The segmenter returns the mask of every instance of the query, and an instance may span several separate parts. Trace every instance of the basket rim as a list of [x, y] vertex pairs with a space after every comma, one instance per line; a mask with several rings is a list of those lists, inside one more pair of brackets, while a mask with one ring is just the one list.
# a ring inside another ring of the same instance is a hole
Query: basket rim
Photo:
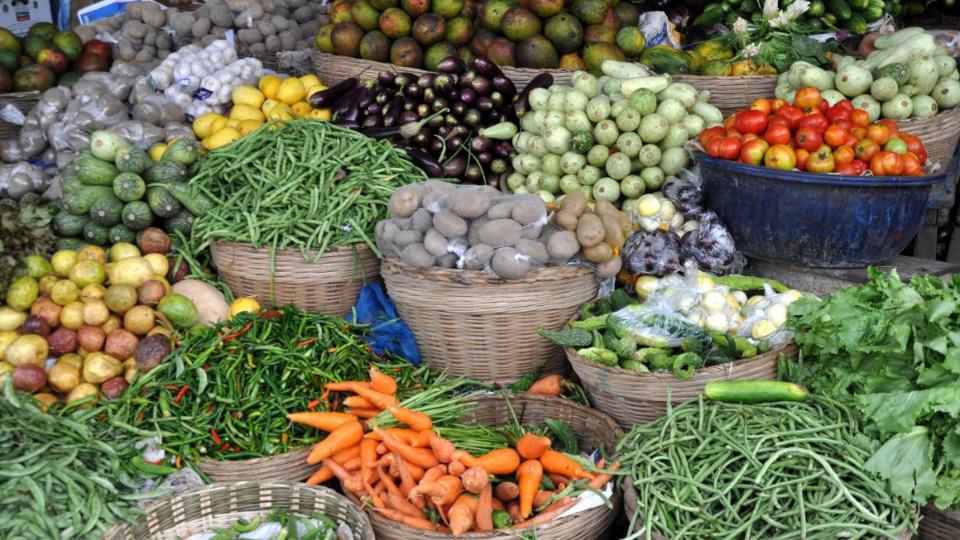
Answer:
[[[215, 240], [211, 242], [211, 249], [215, 246], [219, 249], [247, 249], [253, 251], [258, 251], [268, 253], [270, 250], [266, 247], [258, 247], [251, 243], [247, 242], [223, 241]], [[361, 252], [365, 251], [375, 253], [364, 241], [352, 244], [339, 244], [327, 246], [323, 253], [336, 253], [353, 251], [355, 249]], [[301, 250], [291, 247], [276, 250], [276, 254], [302, 254]], [[311, 249], [306, 251], [307, 254], [316, 254], [321, 253], [317, 250]], [[303, 261], [310, 264], [313, 261]]]
[[239, 472], [246, 471], [252, 466], [281, 461], [294, 461], [300, 459], [299, 455], [303, 454], [304, 458], [310, 451], [312, 444], [307, 445], [280, 453], [268, 456], [238, 460], [217, 460], [205, 458], [198, 461], [196, 465], [203, 470], [204, 474], [210, 474], [203, 468], [206, 466], [221, 467], [224, 469], [237, 468]]
[[392, 258], [386, 258], [381, 261], [381, 274], [393, 273], [399, 275], [406, 275], [423, 280], [452, 282], [465, 285], [479, 285], [486, 284], [493, 285], [533, 283], [551, 281], [561, 281], [593, 274], [591, 270], [582, 265], [569, 264], [552, 266], [532, 267], [523, 279], [506, 279], [492, 276], [486, 271], [454, 269], [440, 267], [420, 268], [405, 263], [398, 259]]

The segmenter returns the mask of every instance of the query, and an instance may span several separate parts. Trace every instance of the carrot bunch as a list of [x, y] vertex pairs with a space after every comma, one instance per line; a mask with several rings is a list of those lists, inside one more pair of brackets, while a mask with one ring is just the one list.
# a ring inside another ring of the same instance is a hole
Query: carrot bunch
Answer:
[[[354, 394], [344, 400], [347, 412], [307, 412], [290, 414], [288, 419], [328, 432], [328, 436], [311, 450], [307, 462], [323, 465], [306, 483], [320, 484], [336, 477], [344, 488], [372, 506], [374, 511], [390, 519], [421, 530], [449, 532], [456, 536], [472, 531], [488, 531], [505, 527], [519, 528], [548, 522], [574, 504], [577, 489], [601, 489], [617, 466], [594, 473], [586, 470], [575, 458], [551, 449], [550, 438], [527, 433], [517, 440], [513, 447], [497, 448], [478, 457], [457, 449], [453, 443], [437, 434], [430, 414], [400, 405], [396, 397], [396, 381], [372, 367], [369, 381], [351, 381], [327, 384], [325, 390]], [[378, 422], [384, 412], [406, 427], [379, 427]]]

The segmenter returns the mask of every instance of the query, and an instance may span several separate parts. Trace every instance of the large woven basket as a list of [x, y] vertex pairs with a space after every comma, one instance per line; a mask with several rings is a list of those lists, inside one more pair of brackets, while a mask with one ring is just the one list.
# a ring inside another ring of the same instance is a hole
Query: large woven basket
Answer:
[[919, 536], [920, 540], [957, 540], [960, 536], [960, 511], [950, 510], [941, 510], [932, 504], [923, 508], [919, 529]]
[[[41, 93], [37, 91], [32, 91], [28, 92], [23, 92], [0, 94], [0, 110], [8, 105], [12, 105], [21, 111], [25, 115], [31, 111], [37, 104]], [[18, 137], [21, 126], [0, 119], [0, 140], [5, 140]]]
[[792, 344], [746, 359], [699, 369], [690, 379], [682, 380], [669, 373], [638, 373], [617, 367], [608, 366], [582, 358], [571, 348], [564, 349], [568, 358], [586, 390], [592, 405], [615, 419], [621, 427], [628, 429], [635, 425], [648, 423], [666, 414], [668, 402], [678, 403], [697, 397], [707, 383], [713, 380], [774, 380], [777, 376], [777, 358], [781, 353], [795, 359], [798, 353], [797, 347]]
[[[252, 297], [262, 304], [278, 306], [292, 303], [305, 310], [340, 315], [347, 313], [356, 303], [360, 290], [364, 284], [379, 280], [379, 261], [371, 250], [364, 244], [329, 247], [317, 263], [306, 260], [298, 250], [277, 250], [274, 271], [270, 271], [270, 253], [268, 249], [255, 248], [249, 244], [217, 242], [211, 245], [212, 256], [221, 278], [228, 284], [235, 295]], [[316, 252], [312, 252], [307, 255], [313, 259]]]
[[347, 524], [357, 540], [374, 540], [374, 534], [367, 516], [351, 502], [331, 489], [299, 483], [246, 481], [208, 485], [159, 499], [135, 524], [123, 524], [113, 527], [103, 536], [104, 540], [177, 540], [217, 528], [228, 527], [240, 519], [249, 520], [277, 507], [307, 518], [315, 512], [323, 513], [339, 524]]
[[671, 78], [675, 82], [684, 82], [701, 91], [710, 90], [710, 103], [718, 108], [726, 115], [731, 114], [750, 105], [753, 101], [759, 98], [773, 98], [776, 86], [777, 75], [729, 76], [676, 75]]
[[390, 258], [382, 262], [381, 272], [388, 292], [400, 315], [413, 331], [423, 359], [434, 368], [456, 377], [464, 377], [494, 383], [511, 384], [543, 364], [545, 373], [562, 372], [567, 367], [560, 348], [539, 336], [537, 328], [560, 329], [575, 314], [581, 304], [595, 297], [598, 289], [596, 280], [590, 270], [577, 266], [561, 266], [532, 269], [524, 279], [504, 281], [485, 272], [439, 268], [419, 269]]
[[[610, 453], [624, 433], [612, 419], [598, 411], [584, 407], [562, 398], [521, 394], [504, 396], [496, 395], [483, 396], [475, 400], [476, 407], [474, 412], [464, 420], [468, 424], [500, 425], [512, 421], [515, 414], [521, 425], [533, 427], [541, 425], [544, 419], [560, 420], [570, 425], [581, 447], [586, 450], [600, 448]], [[540, 540], [595, 540], [603, 538], [619, 511], [620, 495], [616, 488], [612, 499], [613, 509], [602, 506], [561, 518], [533, 528], [526, 528], [515, 531], [500, 530], [489, 533], [468, 533], [458, 537], [474, 540], [498, 540], [528, 538]], [[417, 540], [421, 539], [448, 540], [453, 537], [447, 534], [413, 529], [371, 512], [370, 517], [377, 540]]]
[[308, 465], [306, 460], [312, 448], [309, 447], [263, 458], [243, 460], [201, 460], [198, 465], [202, 472], [213, 482], [232, 482], [248, 480], [263, 481], [304, 481], [320, 468], [320, 465]]
[[960, 106], [942, 111], [930, 118], [917, 118], [898, 121], [900, 131], [916, 135], [921, 139], [928, 154], [928, 163], [939, 163], [942, 168], [949, 168], [951, 160], [955, 154], [960, 136]]

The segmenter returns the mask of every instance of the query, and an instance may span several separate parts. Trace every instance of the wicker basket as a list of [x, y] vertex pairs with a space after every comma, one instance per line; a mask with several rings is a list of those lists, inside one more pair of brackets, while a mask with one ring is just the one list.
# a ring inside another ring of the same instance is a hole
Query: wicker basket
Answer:
[[[29, 92], [24, 92], [0, 94], [0, 110], [8, 105], [12, 105], [21, 111], [25, 115], [31, 111], [37, 104], [41, 93], [37, 91], [31, 91]], [[20, 132], [21, 126], [0, 119], [0, 140], [5, 140], [18, 137]]]
[[307, 465], [307, 459], [312, 447], [300, 449], [267, 457], [244, 460], [201, 460], [198, 465], [202, 472], [213, 482], [233, 482], [249, 480], [258, 481], [304, 481], [320, 468], [320, 465]]
[[948, 510], [941, 510], [932, 504], [923, 507], [919, 530], [919, 536], [920, 540], [957, 540], [960, 536], [960, 511]]
[[251, 54], [252, 57], [258, 59], [266, 70], [298, 77], [305, 75], [311, 72], [313, 67], [312, 58], [312, 54], [310, 50], [292, 50], [287, 51], [255, 53]]
[[725, 116], [747, 107], [755, 100], [759, 98], [773, 98], [776, 86], [777, 75], [729, 76], [676, 75], [672, 77], [674, 82], [683, 82], [691, 85], [699, 91], [710, 90], [710, 96], [709, 103], [719, 108]]
[[[276, 251], [275, 272], [271, 275], [269, 250], [255, 248], [248, 244], [232, 243], [212, 243], [211, 248], [214, 262], [222, 279], [228, 284], [235, 295], [255, 297], [263, 305], [283, 305], [292, 303], [305, 310], [322, 312], [335, 315], [347, 313], [356, 303], [360, 290], [365, 283], [379, 280], [379, 261], [374, 254], [365, 244], [329, 247], [321, 259], [315, 263], [305, 260], [298, 250]], [[311, 252], [308, 256], [313, 257], [316, 252]]]
[[580, 305], [596, 296], [597, 283], [591, 271], [579, 266], [562, 266], [532, 269], [524, 279], [504, 281], [485, 272], [439, 268], [419, 269], [395, 260], [383, 260], [381, 271], [389, 294], [395, 303], [399, 314], [413, 330], [423, 359], [434, 368], [456, 377], [465, 377], [493, 383], [510, 384], [543, 364], [545, 373], [563, 372], [567, 366], [559, 347], [540, 337], [536, 331], [539, 327], [559, 330], [576, 313]]
[[791, 344], [751, 358], [700, 369], [690, 379], [682, 380], [669, 373], [638, 373], [617, 367], [607, 366], [581, 358], [573, 349], [565, 349], [568, 358], [584, 386], [593, 406], [612, 417], [625, 429], [652, 421], [666, 414], [668, 402], [677, 403], [698, 397], [707, 383], [713, 380], [774, 380], [777, 376], [777, 359], [780, 353], [796, 358], [798, 351], [796, 345]]
[[900, 131], [913, 134], [919, 137], [923, 143], [928, 154], [928, 163], [938, 163], [944, 168], [948, 168], [957, 148], [960, 137], [960, 107], [954, 107], [953, 109], [945, 110], [930, 118], [917, 118], [898, 121]]
[[[610, 452], [623, 435], [623, 431], [607, 416], [595, 410], [583, 407], [563, 398], [520, 394], [505, 396], [493, 395], [484, 396], [477, 399], [475, 412], [464, 421], [469, 424], [499, 425], [512, 420], [514, 413], [522, 426], [537, 426], [545, 419], [560, 420], [570, 425], [583, 449], [603, 448]], [[489, 533], [468, 533], [458, 537], [474, 540], [498, 540], [528, 538], [535, 538], [539, 540], [563, 540], [600, 539], [611, 525], [619, 512], [620, 494], [616, 489], [612, 498], [613, 508], [602, 506], [551, 521], [546, 524], [513, 532], [506, 530], [500, 530]], [[451, 535], [413, 529], [371, 512], [370, 517], [377, 540], [416, 540], [421, 539], [450, 540]]]
[[374, 533], [367, 516], [347, 499], [330, 489], [298, 483], [245, 481], [232, 483], [214, 484], [168, 496], [155, 502], [143, 517], [134, 524], [123, 523], [112, 528], [103, 536], [104, 540], [141, 540], [154, 539], [175, 540], [221, 527], [227, 527], [241, 519], [248, 520], [275, 508], [281, 508], [305, 517], [315, 512], [323, 513], [338, 523], [348, 525], [358, 540], [374, 540]]

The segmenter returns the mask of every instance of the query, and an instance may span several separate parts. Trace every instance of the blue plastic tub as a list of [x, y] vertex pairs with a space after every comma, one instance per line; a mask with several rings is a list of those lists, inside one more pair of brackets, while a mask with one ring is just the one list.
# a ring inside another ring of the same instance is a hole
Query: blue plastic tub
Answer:
[[884, 261], [901, 252], [917, 234], [923, 222], [932, 186], [944, 182], [947, 172], [921, 177], [859, 177], [782, 171], [713, 158], [699, 152], [698, 156], [707, 208], [714, 210], [729, 228], [736, 241], [738, 249], [748, 256], [773, 262], [785, 262], [807, 267], [832, 268], [863, 267]]

